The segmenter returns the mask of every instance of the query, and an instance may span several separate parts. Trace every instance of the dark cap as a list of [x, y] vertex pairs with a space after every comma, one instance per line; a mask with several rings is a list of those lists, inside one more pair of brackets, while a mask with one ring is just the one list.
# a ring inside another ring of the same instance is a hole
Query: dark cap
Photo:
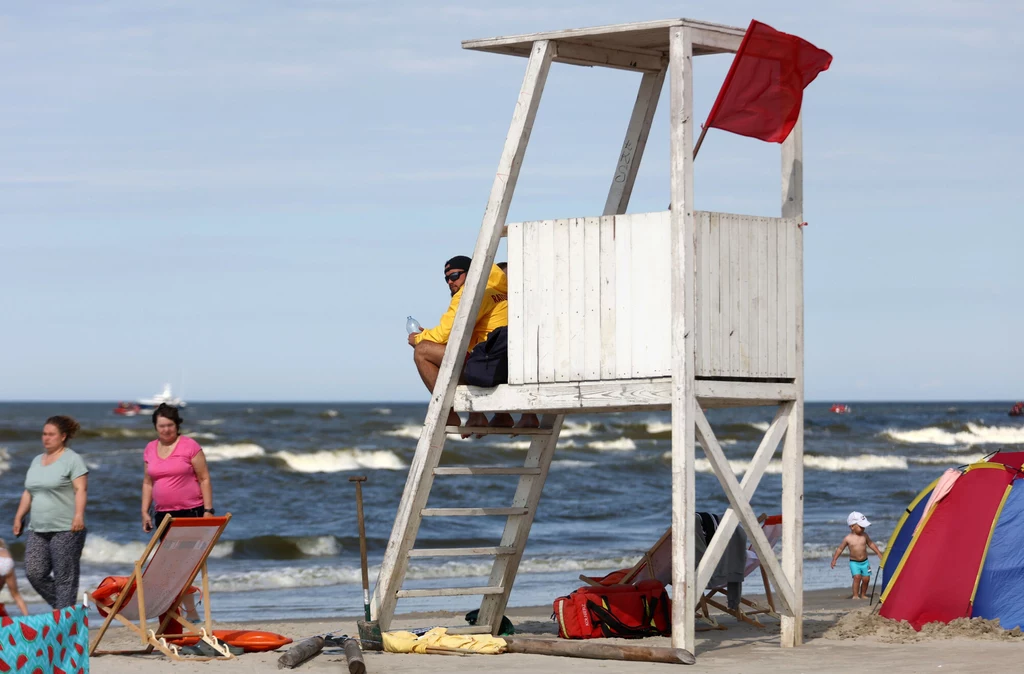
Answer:
[[446, 273], [453, 269], [469, 270], [471, 263], [471, 258], [466, 256], [459, 255], [452, 258], [445, 263], [444, 271]]

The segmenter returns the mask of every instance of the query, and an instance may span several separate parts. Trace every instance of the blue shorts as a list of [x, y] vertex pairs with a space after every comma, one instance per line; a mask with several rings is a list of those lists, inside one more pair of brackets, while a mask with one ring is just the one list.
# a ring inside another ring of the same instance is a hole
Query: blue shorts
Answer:
[[852, 576], [859, 576], [870, 577], [871, 573], [871, 567], [869, 561], [867, 559], [860, 561], [856, 561], [850, 560], [849, 564]]

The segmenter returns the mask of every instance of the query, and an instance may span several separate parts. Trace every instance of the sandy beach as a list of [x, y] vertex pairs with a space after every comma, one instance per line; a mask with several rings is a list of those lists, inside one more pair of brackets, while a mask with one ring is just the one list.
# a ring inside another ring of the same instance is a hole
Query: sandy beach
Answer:
[[[692, 671], [721, 672], [772, 671], [809, 672], [887, 672], [894, 674], [928, 671], [952, 672], [973, 670], [1006, 671], [1019, 666], [1022, 637], [1019, 632], [996, 632], [978, 625], [945, 628], [926, 635], [908, 634], [890, 625], [878, 629], [879, 619], [866, 618], [865, 602], [852, 602], [842, 590], [820, 590], [805, 593], [805, 646], [787, 651], [778, 646], [778, 622], [768, 617], [764, 630], [721, 616], [728, 630], [699, 632], [696, 664]], [[458, 656], [365, 653], [367, 672], [477, 672], [484, 668], [491, 672], [641, 672], [667, 670], [678, 665], [599, 661], [515, 654]], [[159, 654], [144, 656], [100, 656], [92, 659], [92, 672], [146, 674], [159, 671], [192, 672], [233, 672], [276, 671], [279, 652], [240, 655], [235, 661], [215, 662], [173, 663]], [[241, 627], [274, 631], [298, 639], [328, 632], [356, 634], [355, 617], [333, 621], [312, 620], [216, 624], [218, 628]], [[550, 619], [550, 607], [514, 608], [507, 611], [519, 634], [555, 638], [556, 626]], [[395, 628], [461, 624], [461, 615], [450, 613], [405, 614], [396, 620]], [[341, 649], [325, 649], [323, 654], [301, 666], [297, 671], [347, 671]], [[103, 640], [106, 648], [129, 648], [134, 645], [130, 634], [124, 628], [116, 628]], [[647, 645], [669, 646], [667, 637], [644, 640]], [[840, 619], [850, 614], [837, 629], [832, 629]]]

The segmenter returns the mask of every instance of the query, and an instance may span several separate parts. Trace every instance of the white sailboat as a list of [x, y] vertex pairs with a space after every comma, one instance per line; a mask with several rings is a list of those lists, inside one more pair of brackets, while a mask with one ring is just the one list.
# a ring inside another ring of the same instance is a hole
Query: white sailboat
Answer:
[[164, 385], [163, 389], [160, 393], [148, 398], [138, 399], [137, 404], [141, 407], [140, 412], [150, 412], [156, 409], [159, 405], [164, 404], [179, 408], [187, 407], [187, 403], [179, 397], [175, 397], [172, 393], [171, 385], [169, 383]]

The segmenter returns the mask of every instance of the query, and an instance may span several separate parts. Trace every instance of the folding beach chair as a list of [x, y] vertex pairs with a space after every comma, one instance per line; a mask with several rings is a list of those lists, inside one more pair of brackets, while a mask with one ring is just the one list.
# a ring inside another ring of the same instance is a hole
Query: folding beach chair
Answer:
[[[760, 569], [766, 594], [767, 607], [744, 597], [740, 599], [741, 604], [749, 606], [752, 610], [745, 610], [741, 607], [733, 609], [715, 599], [718, 594], [726, 596], [727, 586], [709, 587], [698, 602], [698, 618], [712, 629], [728, 629], [711, 617], [708, 606], [712, 606], [740, 620], [759, 627], [765, 627], [755, 616], [763, 614], [778, 618], [779, 614], [775, 610], [770, 583], [752, 544], [747, 551], [747, 558], [744, 570], [744, 577], [748, 576], [756, 569]], [[672, 584], [671, 529], [670, 527], [633, 567], [612, 572], [601, 578], [580, 575], [579, 579], [591, 585], [606, 585], [634, 583], [646, 579], [656, 579], [666, 585]], [[781, 515], [770, 517], [763, 513], [758, 519], [769, 543], [773, 548], [781, 538], [782, 532]]]
[[[166, 641], [186, 634], [198, 637], [218, 653], [217, 659], [229, 659], [233, 657], [226, 646], [213, 637], [210, 610], [207, 559], [232, 516], [228, 514], [222, 517], [196, 518], [178, 518], [166, 517], [156, 531], [115, 600], [93, 595], [97, 607], [108, 614], [90, 648], [90, 654], [149, 654], [155, 648], [174, 660], [181, 660], [177, 646]], [[131, 651], [97, 651], [102, 639], [114, 619], [138, 634], [146, 649]], [[194, 625], [179, 614], [179, 606], [201, 570], [204, 611], [204, 627]], [[215, 659], [211, 657], [187, 658], [192, 661]], [[157, 628], [150, 629], [151, 621]]]
[[[740, 606], [732, 610], [726, 605], [715, 599], [716, 595], [726, 596], [727, 590], [726, 586], [710, 587], [699, 601], [699, 611], [703, 620], [718, 629], [725, 629], [709, 613], [708, 606], [712, 606], [744, 622], [763, 628], [764, 624], [758, 620], [757, 615], [769, 615], [777, 619], [781, 618], [774, 606], [770, 581], [752, 545], [747, 549], [747, 559], [744, 571], [745, 579], [756, 569], [760, 571], [765, 592], [767, 605], [760, 604], [744, 597], [740, 598]], [[762, 526], [763, 531], [772, 549], [782, 537], [782, 515], [769, 516], [762, 514], [758, 519]], [[751, 607], [746, 611], [743, 606]]]

